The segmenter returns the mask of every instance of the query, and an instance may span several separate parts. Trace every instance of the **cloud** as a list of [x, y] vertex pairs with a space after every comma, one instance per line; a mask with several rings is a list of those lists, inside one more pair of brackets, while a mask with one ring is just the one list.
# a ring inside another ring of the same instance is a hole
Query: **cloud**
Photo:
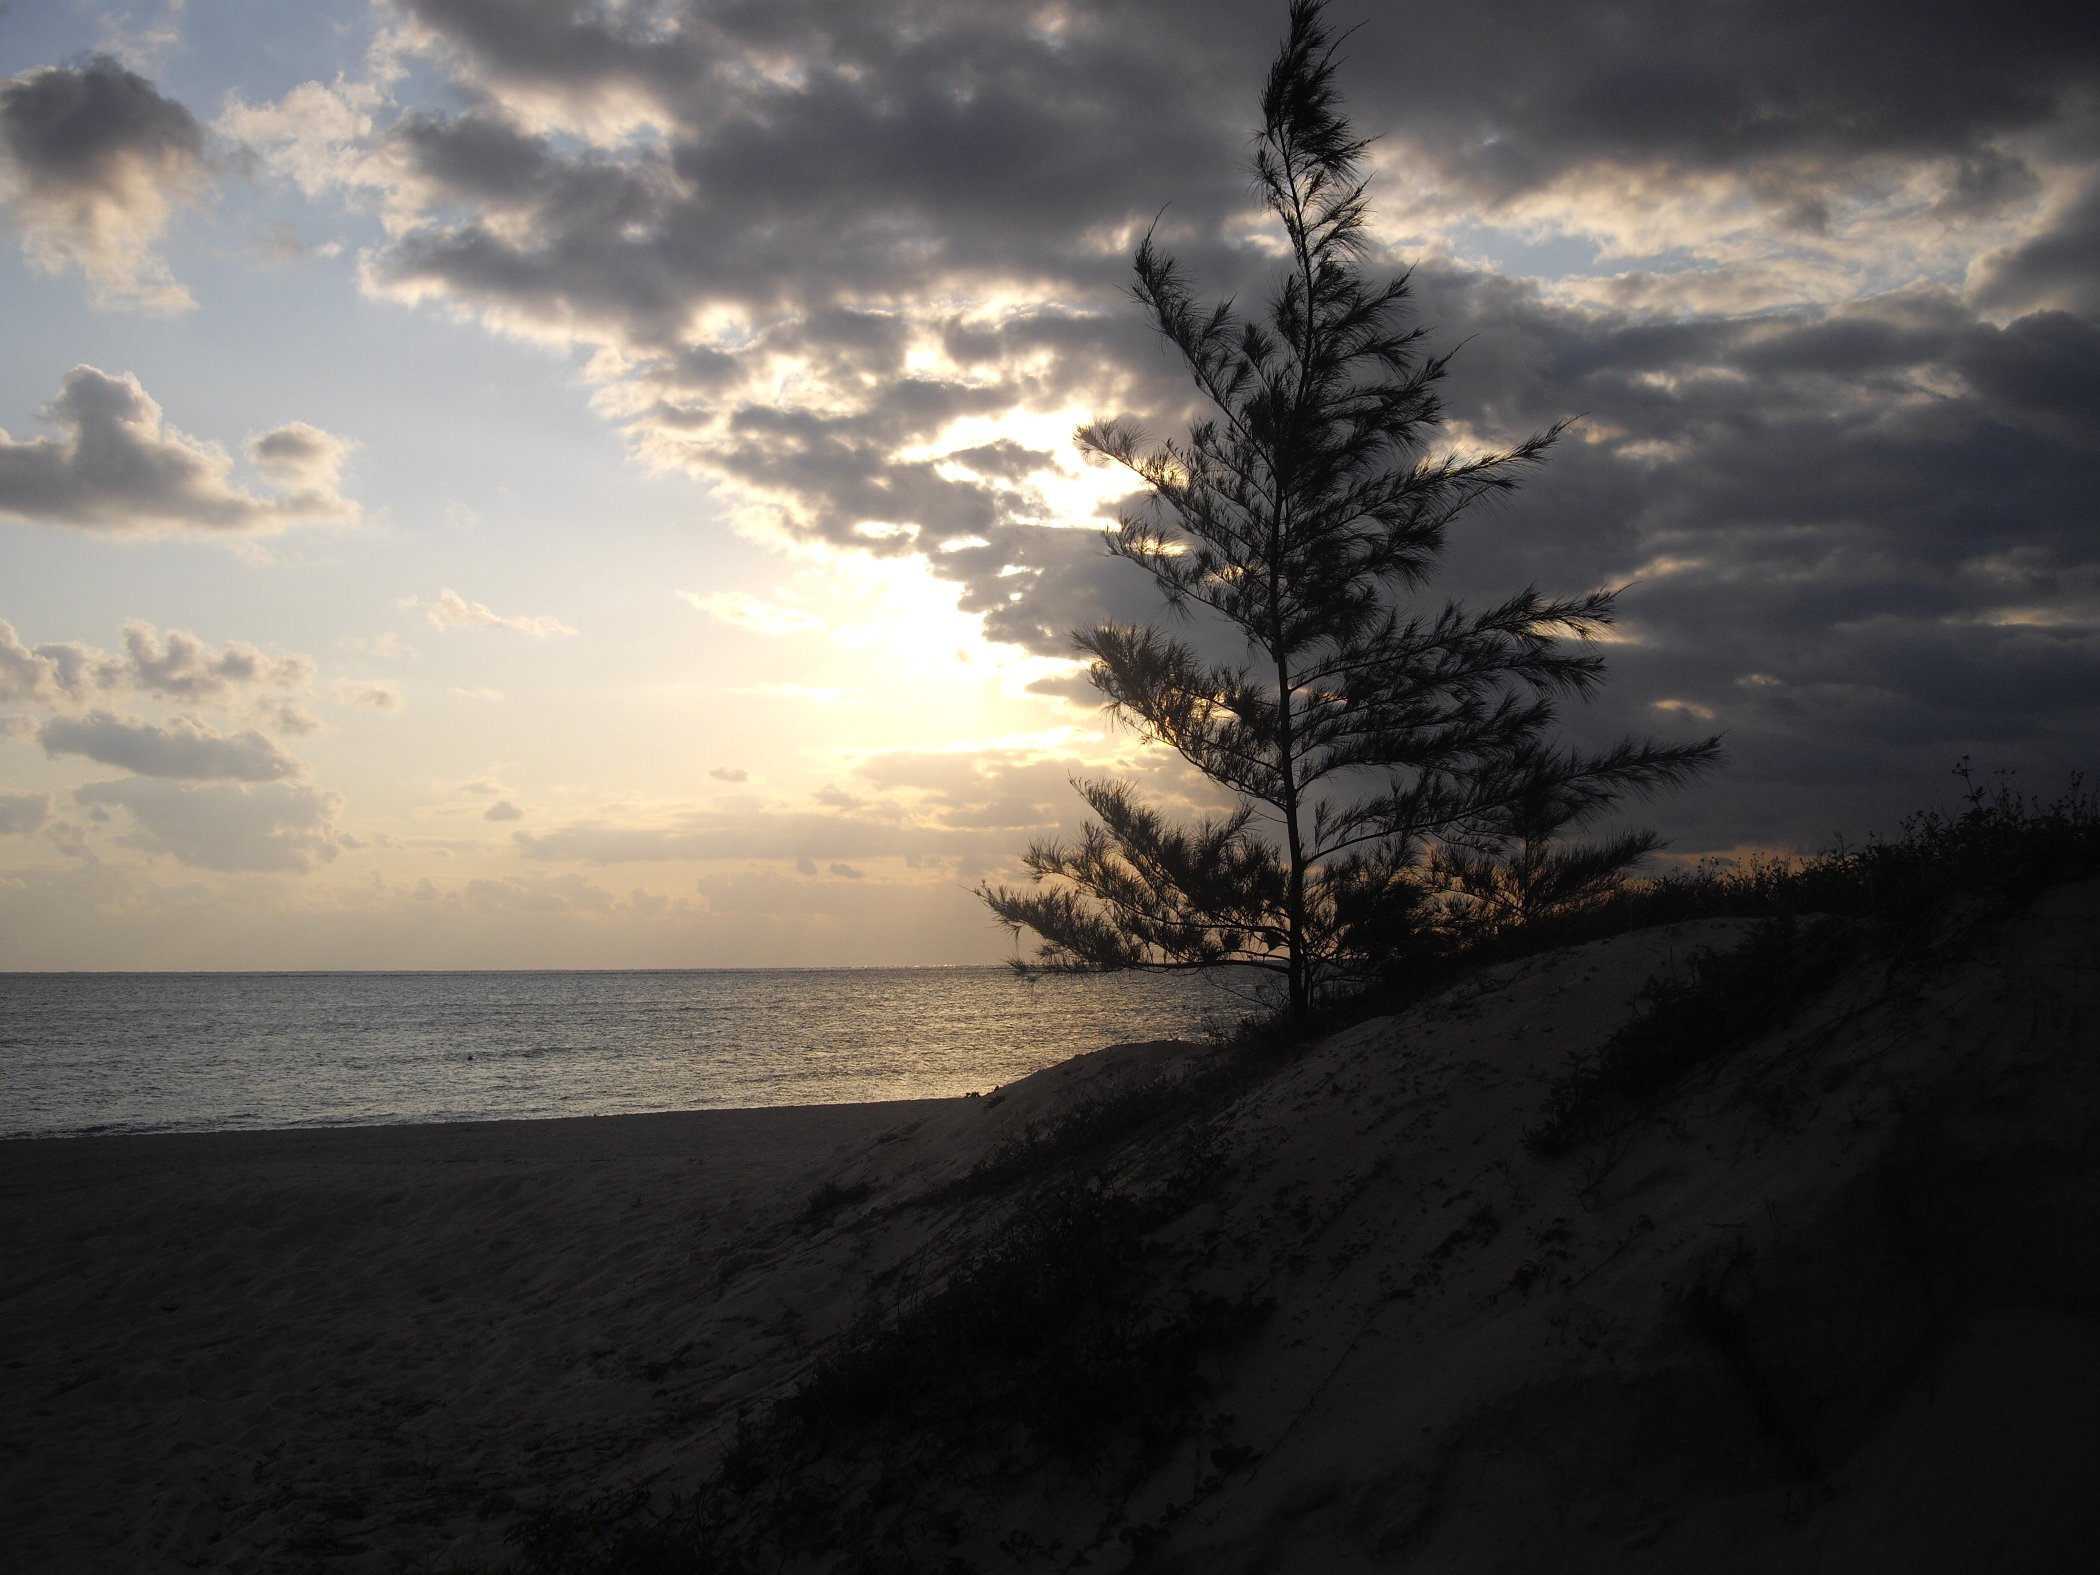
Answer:
[[[578, 631], [552, 615], [506, 617], [495, 613], [486, 604], [469, 601], [447, 587], [425, 609], [428, 620], [436, 627], [493, 628], [509, 630], [540, 638], [556, 635], [573, 636]], [[419, 598], [410, 596], [401, 605], [411, 609], [422, 605]], [[472, 699], [486, 697], [485, 692], [454, 691]]]
[[[63, 435], [17, 442], [0, 428], [0, 518], [121, 533], [196, 532], [210, 534], [269, 533], [302, 523], [344, 523], [357, 519], [359, 508], [336, 490], [335, 467], [346, 444], [312, 427], [281, 428], [250, 445], [259, 468], [286, 485], [276, 496], [258, 495], [231, 482], [232, 461], [223, 449], [164, 425], [163, 410], [131, 373], [114, 376], [83, 364], [65, 375], [57, 395], [39, 414]], [[266, 462], [261, 448], [275, 443]], [[316, 458], [325, 448], [335, 461]]]
[[[966, 8], [937, 8], [898, 28], [889, 9], [784, 4], [753, 13], [667, 5], [662, 28], [562, 5], [518, 9], [417, 0], [414, 47], [465, 89], [472, 107], [452, 115], [422, 108], [373, 133], [392, 163], [361, 172], [397, 204], [395, 236], [369, 259], [370, 289], [480, 314], [494, 328], [599, 348], [605, 400], [653, 462], [691, 469], [746, 505], [747, 526], [879, 553], [925, 552], [999, 635], [1050, 651], [1114, 589], [1083, 531], [1100, 500], [1073, 483], [1068, 411], [1178, 410], [1186, 396], [1120, 297], [1133, 235], [1171, 199], [1167, 232], [1222, 294], [1259, 279], [1269, 265], [1244, 236], [1243, 128], [1276, 25], [1267, 8], [1148, 7], [1141, 18], [1086, 5], [1061, 8], [1054, 29], [991, 25]], [[1354, 34], [1346, 82], [1352, 110], [1389, 151], [1385, 217], [1402, 230], [1425, 213], [1454, 245], [1484, 219], [1526, 244], [1582, 236], [1648, 261], [1641, 309], [1739, 313], [1753, 287], [1773, 304], [1829, 303], [1920, 271], [1952, 281], [1970, 249], [2031, 230], [2052, 193], [2044, 134], [2081, 105], [2088, 64], [2002, 29], [1969, 61], [1973, 30], [1939, 7], [1909, 18], [1900, 41], [1863, 16], [1818, 16], [1811, 48], [1755, 6], [1695, 17], [1669, 6], [1635, 7], [1614, 44], [1580, 11], [1515, 4], [1487, 24], [1443, 6]], [[751, 628], [783, 628], [781, 609], [720, 599], [712, 611]], [[1002, 428], [1026, 417], [1044, 437], [1024, 442]], [[1895, 74], [1861, 74], [1847, 63], [1871, 56]], [[792, 35], [797, 67], [779, 66], [778, 38]]]
[[810, 858], [835, 859], [880, 857], [929, 848], [938, 842], [913, 826], [875, 815], [848, 815], [767, 807], [708, 807], [671, 812], [655, 819], [600, 817], [574, 819], [538, 832], [514, 831], [513, 841], [522, 857], [538, 862], [579, 862], [597, 865], [652, 862]]
[[[1498, 7], [1420, 6], [1352, 34], [1341, 85], [1358, 128], [1375, 135], [1371, 261], [1412, 275], [1432, 348], [1465, 345], [1443, 387], [1451, 443], [1494, 444], [1587, 411], [1514, 507], [1464, 521], [1438, 587], [1473, 599], [1630, 581], [1609, 687], [1565, 719], [1577, 733], [1726, 726], [1736, 765], [1668, 816], [1732, 846], [1737, 818], [1791, 838], [1890, 821], [1973, 743], [2037, 770], [2089, 750], [2100, 571], [2088, 526], [2095, 437], [2100, 69], [2081, 38], [2024, 25], [1979, 29], [1959, 6], [1911, 6], [1896, 29], [1871, 8], [1635, 3], [1603, 13], [1520, 0]], [[1280, 25], [1273, 6], [1068, 4], [1020, 23], [973, 8], [819, 5], [610, 7], [402, 0], [401, 60], [445, 84], [449, 106], [332, 87], [326, 140], [302, 144], [302, 181], [378, 209], [386, 234], [362, 258], [367, 292], [585, 353], [599, 403], [647, 463], [702, 478], [747, 534], [810, 551], [921, 558], [996, 640], [1066, 656], [1072, 628], [1159, 611], [1144, 575], [1103, 555], [1095, 530], [1122, 484], [1073, 460], [1066, 435], [1081, 417], [1129, 412], [1167, 434], [1190, 413], [1187, 381], [1124, 297], [1131, 245], [1152, 221], [1208, 293], [1260, 301], [1275, 261], [1251, 228], [1243, 162], [1254, 93]], [[1055, 796], [1053, 781], [891, 786], [918, 814], [1024, 822]], [[785, 601], [690, 594], [703, 611], [753, 630], [791, 630], [805, 614]]]
[[756, 597], [744, 592], [727, 592], [707, 594], [680, 591], [677, 597], [696, 609], [720, 621], [748, 631], [764, 634], [789, 634], [826, 628], [823, 620], [801, 609]]
[[0, 619], [0, 701], [17, 702], [47, 701], [56, 698], [61, 691], [58, 663], [52, 658], [32, 650], [24, 644], [11, 623]]
[[96, 55], [80, 66], [42, 67], [0, 83], [0, 200], [31, 264], [46, 272], [79, 271], [98, 303], [177, 312], [195, 305], [187, 290], [173, 280], [156, 249], [176, 209], [201, 198], [208, 173], [202, 129], [187, 109], [108, 55]]
[[186, 704], [238, 709], [284, 731], [307, 732], [317, 725], [296, 702], [312, 688], [314, 661], [304, 653], [267, 654], [250, 643], [233, 640], [216, 649], [190, 632], [135, 620], [122, 625], [122, 650], [114, 653], [76, 642], [46, 642], [29, 648], [11, 624], [0, 618], [0, 699], [59, 709], [116, 694], [142, 694]]
[[382, 714], [396, 714], [404, 709], [405, 703], [397, 686], [386, 681], [366, 681], [356, 683], [337, 685], [335, 691], [337, 699], [348, 705]]
[[[709, 771], [710, 778], [728, 783], [746, 783], [749, 779], [749, 773], [742, 768], [716, 767]], [[0, 649], [0, 659], [4, 659], [4, 649]]]
[[461, 892], [468, 906], [488, 912], [565, 913], [606, 913], [616, 906], [616, 898], [581, 875], [566, 872], [552, 875], [536, 874], [496, 879], [477, 878], [467, 882]]
[[514, 822], [524, 818], [524, 812], [508, 799], [501, 799], [489, 806], [483, 813], [482, 818], [490, 822]]
[[79, 717], [51, 717], [38, 729], [38, 739], [49, 756], [77, 755], [147, 776], [206, 781], [269, 782], [299, 776], [303, 766], [262, 733], [250, 729], [233, 735], [221, 734], [186, 716], [159, 725], [98, 710]]
[[2089, 320], [2100, 316], [2100, 268], [2092, 261], [2100, 252], [2100, 178], [2094, 178], [2068, 202], [2054, 224], [2042, 233], [2025, 236], [1979, 258], [1971, 270], [1973, 298], [1986, 310], [2003, 313], [2063, 310], [2080, 313]]
[[332, 492], [338, 487], [343, 464], [352, 445], [349, 441], [302, 422], [294, 422], [265, 433], [251, 442], [250, 452], [256, 467], [273, 481], [286, 486]]
[[1057, 825], [1070, 815], [1075, 799], [1071, 778], [1087, 773], [1080, 763], [1067, 757], [1046, 757], [992, 750], [942, 751], [891, 751], [869, 758], [858, 765], [856, 777], [875, 791], [908, 801], [919, 816], [934, 824], [957, 831], [995, 831], [1008, 837]]
[[0, 835], [25, 835], [41, 828], [49, 816], [50, 800], [48, 794], [34, 793], [0, 792]]
[[[971, 855], [994, 859], [1010, 856], [1033, 835], [1071, 835], [1084, 812], [1070, 780], [1104, 768], [1056, 749], [971, 744], [944, 751], [882, 752], [854, 764], [851, 792], [834, 784], [798, 803], [768, 802], [740, 796], [646, 814], [613, 810], [511, 834], [520, 856], [534, 862], [592, 864], [780, 861], [849, 880], [830, 865], [860, 870], [867, 860], [900, 859], [932, 868], [935, 861]], [[1173, 807], [1194, 806], [1188, 772], [1177, 760], [1154, 756], [1123, 763], [1155, 797]]]
[[296, 692], [310, 688], [315, 668], [311, 658], [297, 653], [272, 658], [246, 642], [230, 641], [216, 653], [192, 633], [172, 628], [161, 634], [152, 624], [133, 620], [123, 626], [124, 659], [120, 673], [130, 686], [159, 697], [184, 701], [223, 700], [247, 690], [272, 688]]
[[237, 94], [231, 95], [214, 128], [233, 142], [259, 151], [269, 166], [311, 196], [357, 180], [371, 157], [362, 145], [373, 129], [372, 113], [380, 96], [370, 85], [306, 83], [273, 104], [250, 105]]
[[340, 802], [336, 795], [299, 782], [225, 783], [191, 787], [142, 778], [90, 783], [74, 790], [75, 801], [89, 808], [118, 807], [129, 813], [136, 829], [119, 840], [147, 852], [167, 854], [185, 866], [228, 872], [254, 871], [303, 873], [335, 858], [341, 841], [333, 825]]

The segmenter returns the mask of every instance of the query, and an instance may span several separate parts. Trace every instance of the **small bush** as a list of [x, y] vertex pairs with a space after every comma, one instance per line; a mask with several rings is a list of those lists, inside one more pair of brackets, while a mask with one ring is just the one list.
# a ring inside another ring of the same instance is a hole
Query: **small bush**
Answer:
[[1595, 1051], [1576, 1057], [1548, 1091], [1540, 1123], [1526, 1134], [1526, 1147], [1539, 1156], [1553, 1156], [1638, 1111], [1694, 1068], [1718, 1060], [1785, 1018], [1807, 997], [1833, 980], [1852, 958], [1859, 930], [1828, 920], [1803, 925], [1788, 917], [1759, 922], [1738, 947], [1724, 952], [1702, 947], [1681, 979], [1651, 981], [1641, 995], [1634, 1016]]
[[1052, 1116], [1028, 1123], [1021, 1132], [997, 1144], [968, 1173], [938, 1194], [937, 1202], [981, 1196], [1079, 1159], [1102, 1152], [1133, 1137], [1171, 1115], [1187, 1114], [1188, 1092], [1182, 1079], [1157, 1077], [1128, 1088], [1084, 1097]]
[[827, 1224], [843, 1210], [871, 1196], [876, 1188], [870, 1183], [843, 1184], [828, 1178], [811, 1192], [799, 1217], [799, 1224], [806, 1230], [813, 1230]]

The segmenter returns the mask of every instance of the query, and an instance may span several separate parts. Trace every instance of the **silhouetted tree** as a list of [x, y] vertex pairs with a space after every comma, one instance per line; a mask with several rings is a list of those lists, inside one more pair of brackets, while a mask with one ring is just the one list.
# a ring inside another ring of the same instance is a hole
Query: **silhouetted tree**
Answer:
[[1180, 268], [1147, 236], [1135, 255], [1136, 295], [1213, 410], [1182, 439], [1153, 446], [1127, 421], [1096, 423], [1076, 435], [1083, 450], [1132, 469], [1149, 487], [1150, 505], [1108, 532], [1109, 550], [1148, 572], [1171, 610], [1205, 609], [1243, 635], [1247, 659], [1218, 665], [1158, 627], [1106, 625], [1075, 636], [1113, 713], [1237, 795], [1237, 809], [1178, 827], [1117, 781], [1076, 784], [1096, 816], [1076, 842], [1039, 842], [1026, 856], [1030, 885], [979, 890], [1001, 921], [1043, 938], [1027, 969], [1183, 968], [1243, 963], [1283, 975], [1293, 1016], [1303, 1016], [1321, 986], [1376, 959], [1454, 903], [1524, 917], [1597, 891], [1657, 843], [1640, 832], [1580, 850], [1556, 847], [1557, 837], [1626, 796], [1676, 784], [1718, 759], [1718, 739], [1675, 746], [1630, 738], [1594, 755], [1550, 743], [1555, 697], [1585, 694], [1601, 681], [1602, 658], [1563, 639], [1586, 639], [1612, 621], [1611, 592], [1555, 600], [1528, 589], [1485, 611], [1417, 606], [1412, 597], [1436, 569], [1453, 518], [1540, 458], [1560, 424], [1506, 451], [1468, 458], [1422, 454], [1447, 359], [1421, 353], [1422, 329], [1405, 326], [1408, 280], [1366, 278], [1364, 141], [1337, 110], [1335, 49], [1316, 0], [1298, 0], [1265, 87], [1253, 175], [1287, 240], [1291, 263], [1260, 321], [1196, 299]]

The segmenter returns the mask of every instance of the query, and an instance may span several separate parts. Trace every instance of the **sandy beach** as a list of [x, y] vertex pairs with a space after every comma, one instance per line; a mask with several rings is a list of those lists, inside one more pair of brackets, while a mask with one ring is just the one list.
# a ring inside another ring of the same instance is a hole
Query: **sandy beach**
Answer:
[[386, 1566], [356, 1551], [378, 1523], [394, 1548], [409, 1521], [434, 1555], [502, 1518], [524, 1485], [639, 1460], [656, 1441], [737, 1400], [735, 1373], [748, 1356], [699, 1335], [706, 1292], [778, 1234], [832, 1154], [924, 1120], [934, 1105], [907, 1103], [454, 1125], [23, 1141], [0, 1144], [0, 1204], [9, 1266], [0, 1326], [11, 1395], [0, 1424], [6, 1542], [19, 1569], [241, 1567], [225, 1538], [350, 1569]]
[[[1045, 1568], [1122, 1569], [1143, 1542], [1154, 1570], [1195, 1571], [2040, 1571], [2070, 1568], [2100, 1529], [2089, 1480], [2100, 1451], [2100, 1068], [2091, 1027], [2100, 962], [2100, 882], [2084, 881], [1907, 956], [1870, 958], [1633, 1127], [1552, 1158], [1521, 1141], [1561, 1069], [1623, 1022], [1647, 981], [1745, 936], [1749, 921], [1710, 920], [1629, 934], [1486, 971], [1418, 1008], [1354, 1026], [1262, 1075], [1198, 1122], [1210, 1180], [1154, 1233], [1171, 1285], [1260, 1309], [1259, 1327], [1209, 1360], [1204, 1426], [1103, 1499], [1093, 1479], [1050, 1471], [912, 1488], [961, 1515], [955, 1548], [970, 1568], [1016, 1568], [1014, 1548], [1061, 1548]], [[22, 1570], [373, 1571], [501, 1562], [521, 1510], [551, 1496], [690, 1487], [877, 1293], [902, 1307], [1019, 1218], [1030, 1183], [972, 1193], [948, 1187], [1002, 1143], [1097, 1096], [1203, 1071], [1218, 1052], [1168, 1041], [1083, 1055], [983, 1097], [918, 1103], [427, 1127], [0, 1143], [8, 1403], [0, 1413], [0, 1545]], [[1171, 1130], [1086, 1156], [1088, 1184], [1136, 1196], [1185, 1161], [1191, 1132]], [[861, 1459], [912, 1459], [909, 1436], [874, 1442], [825, 1479], [850, 1498]]]
[[[845, 1170], [924, 1186], [961, 1172], [988, 1146], [1077, 1092], [1129, 1082], [1197, 1055], [1196, 1047], [1166, 1043], [1087, 1056], [992, 1098], [418, 1126], [69, 1138], [0, 1143], [0, 1233], [9, 1245], [0, 1331], [13, 1399], [0, 1412], [0, 1538], [34, 1569], [392, 1569], [403, 1554], [428, 1564], [503, 1556], [502, 1534], [520, 1503], [549, 1493], [691, 1471], [709, 1458], [742, 1403], [775, 1390], [860, 1303], [866, 1243], [814, 1238], [804, 1217], [815, 1188]], [[922, 1224], [890, 1252], [920, 1248]]]

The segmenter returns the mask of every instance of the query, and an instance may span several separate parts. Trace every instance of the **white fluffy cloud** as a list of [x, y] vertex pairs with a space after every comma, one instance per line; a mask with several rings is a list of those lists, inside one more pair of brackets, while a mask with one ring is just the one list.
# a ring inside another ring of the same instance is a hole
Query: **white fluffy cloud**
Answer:
[[338, 489], [344, 462], [353, 445], [347, 440], [303, 422], [292, 422], [266, 433], [252, 441], [249, 452], [258, 470], [280, 485], [312, 492], [333, 492]]
[[199, 200], [208, 176], [202, 128], [183, 105], [160, 95], [153, 84], [105, 54], [79, 65], [44, 67], [0, 83], [0, 202], [32, 264], [49, 272], [76, 270], [86, 277], [98, 302], [174, 312], [194, 305], [188, 291], [171, 278], [157, 248], [176, 209]]
[[296, 703], [311, 690], [315, 672], [314, 660], [302, 653], [268, 654], [249, 643], [232, 639], [216, 649], [190, 632], [135, 620], [122, 626], [120, 652], [111, 652], [75, 642], [46, 642], [28, 647], [11, 623], [0, 618], [0, 700], [57, 708], [120, 694], [140, 694], [180, 703], [258, 712], [289, 731], [310, 730], [311, 724]]
[[265, 434], [250, 445], [251, 460], [281, 489], [272, 495], [251, 491], [232, 480], [233, 461], [221, 446], [188, 436], [165, 423], [163, 410], [133, 374], [112, 375], [84, 364], [65, 375], [56, 397], [40, 413], [62, 436], [16, 441], [0, 428], [0, 519], [135, 534], [186, 532], [214, 534], [267, 533], [304, 523], [344, 523], [358, 518], [358, 507], [338, 491], [337, 475], [346, 442], [300, 422]]
[[35, 702], [55, 698], [59, 692], [57, 665], [55, 661], [32, 650], [24, 644], [11, 623], [0, 619], [0, 701]]
[[576, 635], [577, 631], [559, 618], [549, 615], [500, 615], [483, 603], [469, 600], [447, 587], [426, 605], [416, 596], [405, 597], [401, 605], [411, 610], [422, 607], [429, 622], [437, 628], [490, 628], [522, 633], [535, 638]]

